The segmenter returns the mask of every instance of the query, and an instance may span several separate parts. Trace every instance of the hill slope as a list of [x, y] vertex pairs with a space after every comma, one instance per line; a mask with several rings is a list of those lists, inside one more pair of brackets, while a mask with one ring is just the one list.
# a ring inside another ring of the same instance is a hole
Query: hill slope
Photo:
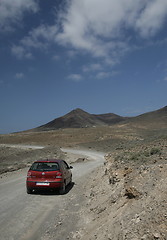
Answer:
[[128, 123], [133, 124], [140, 126], [146, 126], [162, 128], [166, 128], [167, 126], [167, 106], [164, 107], [158, 110], [154, 111], [139, 115], [139, 116], [131, 118], [128, 119]]
[[96, 115], [94, 113], [94, 116], [105, 123], [109, 125], [115, 124], [126, 120], [130, 118], [122, 117], [121, 116], [111, 113], [106, 113], [108, 114], [104, 114]]

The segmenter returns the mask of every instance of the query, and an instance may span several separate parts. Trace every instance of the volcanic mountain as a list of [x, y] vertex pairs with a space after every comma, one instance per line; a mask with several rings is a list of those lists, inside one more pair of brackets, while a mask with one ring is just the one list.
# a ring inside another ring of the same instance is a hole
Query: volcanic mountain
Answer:
[[118, 115], [112, 113], [102, 114], [91, 114], [78, 108], [72, 111], [61, 117], [55, 119], [37, 128], [33, 129], [34, 130], [41, 131], [45, 131], [68, 128], [83, 128], [88, 127], [105, 126], [109, 126], [122, 122], [126, 124], [134, 125], [140, 127], [158, 127], [162, 128], [167, 127], [167, 106], [158, 110], [142, 114], [138, 116], [134, 117], [122, 117]]
[[86, 127], [101, 126], [108, 125], [112, 124], [117, 123], [124, 120], [126, 118], [124, 118], [112, 113], [97, 115], [86, 112], [81, 109], [77, 108], [78, 109], [73, 110], [67, 114], [61, 117], [57, 118], [50, 122], [37, 128], [37, 130], [42, 130], [44, 131], [57, 129], [64, 128], [81, 128]]

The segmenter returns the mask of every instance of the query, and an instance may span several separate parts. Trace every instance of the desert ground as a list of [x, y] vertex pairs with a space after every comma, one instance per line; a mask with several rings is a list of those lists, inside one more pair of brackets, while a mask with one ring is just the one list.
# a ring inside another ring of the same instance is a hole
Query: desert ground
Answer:
[[[155, 124], [154, 126], [129, 124], [120, 124], [122, 123], [111, 126], [103, 126], [87, 128], [75, 128], [36, 132], [26, 132], [3, 135], [0, 135], [0, 159], [1, 163], [0, 170], [1, 188], [6, 181], [13, 181], [16, 175], [21, 174], [22, 178], [26, 177], [26, 172], [28, 168], [34, 160], [44, 158], [62, 158], [71, 164], [81, 163], [86, 165], [92, 159], [91, 154], [87, 155], [77, 151], [87, 151], [97, 153], [96, 162], [102, 152], [104, 156], [104, 160], [94, 168], [77, 178], [74, 187], [64, 196], [46, 196], [52, 205], [53, 197], [60, 198], [57, 204], [66, 210], [66, 214], [59, 221], [51, 215], [52, 222], [54, 222], [50, 228], [43, 230], [42, 235], [25, 235], [17, 239], [36, 239], [42, 239], [46, 240], [55, 239], [74, 239], [91, 240], [95, 239], [102, 240], [137, 240], [142, 239], [149, 240], [158, 239], [167, 240], [167, 135], [167, 128]], [[44, 196], [31, 195], [31, 201], [37, 201]], [[44, 213], [40, 215], [43, 219], [42, 223], [48, 219], [48, 214]], [[24, 200], [28, 197], [24, 192], [24, 187], [19, 194], [24, 194]], [[73, 149], [73, 152], [63, 151], [62, 148]], [[9, 239], [16, 239], [16, 234]], [[5, 232], [1, 239], [5, 239]]]

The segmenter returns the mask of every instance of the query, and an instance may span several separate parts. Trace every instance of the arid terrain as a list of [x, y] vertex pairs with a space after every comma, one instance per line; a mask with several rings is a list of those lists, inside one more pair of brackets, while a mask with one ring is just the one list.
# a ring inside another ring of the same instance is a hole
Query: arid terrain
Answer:
[[[80, 205], [79, 199], [75, 198], [75, 203], [78, 207], [76, 213], [79, 217], [75, 231], [71, 229], [69, 234], [63, 239], [80, 239], [84, 240], [88, 239], [109, 240], [149, 240], [158, 239], [167, 240], [167, 138], [167, 107], [166, 107], [155, 112], [142, 115], [132, 119], [122, 119], [115, 123], [110, 125], [101, 123], [96, 126], [71, 128], [64, 128], [52, 129], [47, 129], [40, 129], [4, 135], [0, 135], [0, 157], [1, 165], [0, 167], [1, 179], [14, 173], [13, 171], [27, 167], [35, 160], [41, 158], [63, 158], [70, 162], [86, 162], [90, 160], [85, 157], [63, 152], [61, 148], [83, 149], [91, 151], [105, 152], [105, 161], [103, 165], [95, 169], [88, 177], [84, 178], [77, 196], [82, 196], [82, 205]], [[54, 239], [57, 230], [56, 227], [49, 233], [45, 234], [45, 239]], [[18, 147], [18, 145], [26, 145], [29, 146], [25, 148]], [[33, 146], [45, 147], [40, 149], [33, 148]], [[66, 197], [67, 201], [70, 201], [70, 197]], [[75, 188], [75, 194], [77, 194], [77, 187]]]

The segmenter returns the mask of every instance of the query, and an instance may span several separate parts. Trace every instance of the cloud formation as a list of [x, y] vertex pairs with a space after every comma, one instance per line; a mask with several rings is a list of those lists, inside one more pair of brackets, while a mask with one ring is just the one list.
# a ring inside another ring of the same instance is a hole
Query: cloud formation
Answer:
[[1, 0], [0, 3], [0, 31], [9, 31], [13, 30], [14, 25], [20, 23], [24, 15], [24, 13], [28, 11], [28, 12], [35, 13], [39, 10], [38, 6], [35, 0]]
[[[49, 25], [46, 23], [34, 29], [25, 37], [21, 40], [18, 46], [13, 45], [12, 51], [16, 56], [20, 58], [24, 57], [28, 58], [32, 57], [31, 49], [44, 49], [50, 46], [50, 44], [58, 44], [66, 47], [70, 46], [77, 51], [81, 51], [85, 53], [88, 53], [95, 57], [104, 58], [107, 63], [113, 65], [119, 62], [119, 58], [122, 56], [132, 48], [132, 42], [138, 39], [148, 39], [154, 37], [158, 31], [162, 28], [167, 16], [167, 0], [116, 0], [105, 0], [101, 1], [93, 0], [70, 0], [65, 6], [66, 8], [59, 12], [57, 17], [60, 21], [55, 21], [55, 24]], [[25, 8], [33, 11], [37, 11], [37, 7], [34, 0], [27, 0], [25, 5], [23, 4]], [[6, 1], [11, 3], [13, 0], [3, 0], [4, 3]], [[21, 4], [22, 0], [13, 1]]]
[[84, 66], [82, 70], [84, 71], [82, 72], [94, 72], [99, 71], [103, 69], [102, 65], [98, 63], [92, 63], [94, 64], [90, 64], [86, 66]]
[[71, 45], [76, 48], [86, 50], [97, 56], [106, 56], [110, 50], [119, 53], [127, 48], [128, 48], [127, 34], [129, 30], [132, 31], [140, 37], [148, 38], [154, 36], [161, 28], [167, 15], [167, 0], [142, 0], [144, 1], [136, 0], [106, 0], [102, 1], [90, 0], [72, 0], [67, 11], [63, 16], [62, 25], [63, 31], [59, 34], [57, 38], [62, 43]]
[[68, 76], [68, 80], [69, 79], [75, 82], [80, 82], [82, 80], [82, 76], [79, 74], [71, 74]]
[[24, 46], [20, 45], [13, 45], [11, 49], [12, 54], [14, 55], [19, 59], [24, 59], [22, 58], [28, 59], [32, 59], [33, 57], [31, 52], [27, 51], [27, 50]]
[[21, 73], [16, 73], [15, 78], [18, 79], [23, 79], [25, 77], [24, 73], [20, 72]]
[[146, 1], [146, 3], [145, 8], [141, 11], [139, 16], [136, 20], [135, 25], [134, 27], [139, 30], [140, 35], [143, 37], [150, 37], [154, 35], [161, 29], [167, 15], [167, 1], [165, 0], [156, 0], [152, 1]]
[[43, 24], [38, 27], [34, 29], [29, 32], [28, 36], [26, 36], [20, 41], [19, 45], [13, 45], [11, 49], [13, 54], [19, 59], [25, 58], [29, 59], [33, 58], [33, 55], [31, 50], [34, 49], [46, 50], [51, 43], [52, 41], [53, 43], [57, 33], [57, 28], [54, 24], [53, 26], [44, 25]]

